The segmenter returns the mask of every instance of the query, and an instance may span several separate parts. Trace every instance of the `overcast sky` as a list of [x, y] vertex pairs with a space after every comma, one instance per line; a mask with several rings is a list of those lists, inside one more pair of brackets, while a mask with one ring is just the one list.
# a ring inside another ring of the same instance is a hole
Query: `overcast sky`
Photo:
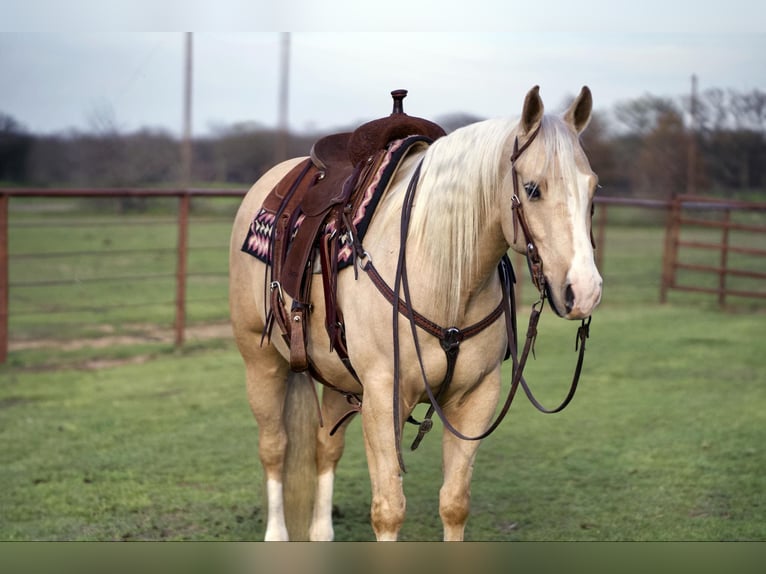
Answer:
[[[249, 121], [272, 127], [277, 123], [280, 33], [236, 31], [257, 22], [261, 28], [283, 29], [293, 23], [290, 39], [289, 124], [293, 130], [332, 129], [390, 113], [391, 89], [409, 89], [404, 111], [432, 119], [459, 112], [485, 117], [519, 114], [525, 92], [537, 83], [548, 109], [558, 109], [586, 83], [593, 91], [596, 109], [609, 110], [615, 103], [648, 94], [673, 97], [689, 94], [692, 73], [699, 77], [699, 88], [766, 89], [766, 3], [736, 0], [699, 6], [697, 1], [643, 0], [633, 4], [603, 0], [469, 2], [477, 8], [460, 16], [461, 2], [442, 0], [433, 6], [423, 1], [372, 3], [332, 0], [322, 3], [293, 1], [290, 13], [286, 3], [243, 3], [244, 10], [226, 10], [219, 1], [214, 10], [193, 1], [149, 3], [139, 0], [126, 4], [102, 1], [0, 0], [3, 21], [0, 36], [0, 109], [33, 132], [57, 132], [73, 129], [88, 130], [107, 119], [126, 132], [147, 126], [181, 133], [184, 32], [126, 32], [119, 28], [229, 28], [230, 32], [194, 32], [193, 37], [193, 131], [199, 135], [233, 123]], [[330, 4], [356, 9], [339, 23], [328, 16]], [[461, 23], [490, 30], [483, 32], [444, 32], [437, 29]], [[404, 31], [351, 33], [336, 30], [357, 28], [363, 22], [370, 28], [398, 28]], [[415, 32], [412, 13], [431, 19]], [[536, 8], [526, 14], [512, 8], [529, 5]], [[182, 18], [171, 11], [185, 5]], [[81, 31], [82, 27], [99, 28], [100, 32]], [[314, 32], [300, 32], [313, 24]]]

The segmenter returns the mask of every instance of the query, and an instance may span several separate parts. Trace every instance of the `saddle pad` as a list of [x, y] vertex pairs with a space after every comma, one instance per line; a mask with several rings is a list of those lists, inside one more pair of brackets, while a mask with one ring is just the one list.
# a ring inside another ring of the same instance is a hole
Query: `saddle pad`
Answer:
[[[358, 241], [363, 239], [373, 214], [383, 194], [402, 162], [410, 152], [426, 148], [431, 144], [432, 140], [424, 136], [411, 136], [391, 142], [377, 172], [363, 193], [363, 198], [353, 216], [352, 221], [356, 229]], [[251, 223], [241, 250], [270, 265], [269, 249], [276, 213], [261, 206]], [[352, 249], [344, 233], [340, 240], [340, 247], [338, 255], [338, 269], [345, 267], [352, 263]], [[292, 234], [293, 238], [304, 218], [300, 216], [296, 221]], [[330, 232], [334, 230], [326, 228], [325, 232]]]

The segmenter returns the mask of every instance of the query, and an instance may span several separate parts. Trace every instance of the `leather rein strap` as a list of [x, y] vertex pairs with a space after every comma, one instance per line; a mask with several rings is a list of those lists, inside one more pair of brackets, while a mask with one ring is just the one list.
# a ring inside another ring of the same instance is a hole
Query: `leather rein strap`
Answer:
[[[483, 320], [462, 330], [455, 327], [443, 328], [428, 320], [413, 309], [409, 287], [406, 262], [406, 244], [410, 218], [422, 162], [417, 167], [409, 183], [403, 204], [400, 232], [400, 248], [393, 290], [388, 286], [376, 270], [369, 255], [356, 243], [358, 256], [362, 261], [362, 267], [382, 295], [392, 304], [393, 312], [394, 375], [393, 388], [393, 410], [395, 441], [399, 465], [402, 472], [406, 472], [401, 452], [400, 376], [399, 313], [408, 318], [421, 374], [430, 406], [411, 449], [416, 449], [423, 437], [432, 427], [431, 415], [435, 412], [449, 431], [462, 440], [480, 440], [490, 435], [506, 417], [520, 384], [532, 404], [543, 413], [557, 413], [565, 408], [574, 396], [581, 373], [591, 317], [583, 320], [577, 332], [575, 347], [579, 352], [576, 366], [568, 394], [555, 409], [547, 409], [534, 397], [522, 374], [531, 351], [534, 356], [534, 345], [537, 335], [537, 327], [547, 294], [543, 272], [543, 265], [524, 216], [521, 202], [518, 195], [518, 174], [514, 163], [528, 147], [539, 133], [539, 125], [521, 148], [516, 138], [512, 155], [510, 159], [514, 191], [512, 206], [514, 221], [514, 244], [519, 225], [525, 237], [530, 274], [541, 296], [532, 306], [524, 347], [519, 358], [515, 298], [512, 291], [514, 280], [512, 265], [507, 255], [502, 258], [498, 266], [503, 293], [502, 301], [495, 310]], [[438, 403], [451, 382], [461, 342], [479, 333], [499, 318], [504, 313], [509, 347], [508, 353], [513, 361], [513, 378], [505, 403], [493, 423], [480, 435], [466, 436], [451, 424]], [[419, 327], [439, 339], [447, 360], [446, 374], [435, 395], [428, 382], [417, 331]], [[397, 295], [401, 290], [403, 299]]]

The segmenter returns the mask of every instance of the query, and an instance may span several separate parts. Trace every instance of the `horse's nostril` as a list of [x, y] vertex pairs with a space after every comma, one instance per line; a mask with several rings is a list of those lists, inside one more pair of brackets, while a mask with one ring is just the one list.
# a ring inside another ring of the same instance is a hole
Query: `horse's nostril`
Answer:
[[575, 300], [575, 296], [573, 291], [571, 285], [567, 285], [565, 292], [565, 301], [566, 313], [570, 313], [574, 307]]

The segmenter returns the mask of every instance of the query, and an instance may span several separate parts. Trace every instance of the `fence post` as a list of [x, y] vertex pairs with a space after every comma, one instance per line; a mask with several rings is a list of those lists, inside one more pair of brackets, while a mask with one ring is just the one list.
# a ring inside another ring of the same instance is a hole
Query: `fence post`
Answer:
[[180, 195], [179, 202], [178, 227], [177, 258], [176, 283], [175, 339], [175, 346], [178, 348], [184, 344], [185, 329], [186, 289], [188, 242], [188, 223], [190, 207], [190, 195], [187, 190]]
[[718, 302], [721, 307], [725, 307], [726, 291], [726, 281], [728, 261], [731, 209], [725, 208], [724, 213], [722, 232], [719, 279], [719, 287]]
[[5, 193], [0, 193], [0, 364], [4, 364], [7, 358], [8, 344], [9, 297], [9, 267], [8, 232], [8, 213], [9, 195]]
[[679, 234], [681, 211], [681, 200], [677, 197], [673, 199], [667, 218], [665, 239], [664, 246], [663, 263], [661, 283], [660, 298], [660, 303], [666, 303], [667, 299], [667, 290], [674, 286], [675, 280], [675, 267], [676, 263]]

